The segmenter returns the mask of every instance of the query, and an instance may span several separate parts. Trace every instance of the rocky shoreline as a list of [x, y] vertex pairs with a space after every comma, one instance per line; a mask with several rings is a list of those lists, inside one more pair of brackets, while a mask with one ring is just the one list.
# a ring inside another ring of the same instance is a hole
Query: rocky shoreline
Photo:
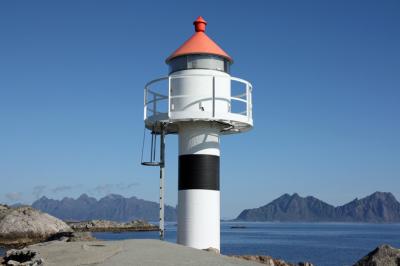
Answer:
[[[27, 206], [12, 208], [5, 205], [0, 205], [0, 246], [4, 246], [10, 248], [19, 248], [7, 251], [5, 257], [0, 257], [0, 265], [44, 265], [44, 260], [37, 251], [28, 246], [36, 243], [47, 242], [43, 245], [54, 243], [71, 242], [89, 243], [96, 240], [92, 237], [91, 232], [116, 232], [139, 231], [159, 231], [158, 227], [141, 220], [137, 220], [125, 223], [103, 220], [96, 220], [80, 222], [64, 222], [52, 216]], [[378, 247], [353, 265], [356, 266], [366, 266], [375, 265], [396, 266], [400, 265], [400, 250], [387, 245], [383, 245]], [[230, 256], [239, 259], [259, 263], [270, 266], [311, 266], [314, 264], [307, 262], [301, 262], [297, 264], [292, 264], [269, 256], [249, 255], [242, 255], [240, 256]], [[217, 253], [211, 249], [206, 250]]]
[[127, 223], [104, 220], [90, 220], [92, 221], [72, 222], [66, 222], [74, 231], [79, 232], [121, 232], [142, 231], [158, 231], [159, 227], [148, 223], [142, 220], [134, 220]]
[[78, 222], [65, 222], [57, 218], [28, 206], [23, 206], [15, 208], [4, 205], [0, 205], [0, 246], [11, 248], [21, 248], [32, 244], [54, 240], [75, 241], [81, 241], [94, 240], [90, 233], [93, 232], [120, 232], [143, 231], [158, 231], [159, 227], [142, 220], [136, 220], [125, 223], [103, 220], [97, 220]]
[[[246, 255], [238, 256], [225, 256], [215, 252], [211, 249], [208, 256], [204, 256], [204, 251], [189, 248], [175, 244], [170, 243], [157, 240], [126, 240], [124, 241], [105, 241], [66, 243], [59, 241], [54, 241], [41, 244], [32, 245], [22, 249], [16, 249], [7, 251], [5, 257], [0, 257], [0, 265], [4, 265], [8, 266], [15, 265], [35, 266], [44, 265], [73, 265], [110, 265], [103, 262], [112, 257], [115, 262], [119, 262], [111, 265], [127, 265], [125, 262], [129, 261], [133, 258], [136, 260], [143, 260], [147, 262], [139, 265], [160, 265], [160, 257], [155, 256], [156, 252], [159, 256], [166, 256], [165, 259], [176, 262], [172, 265], [187, 265], [181, 257], [186, 257], [186, 261], [193, 265], [193, 262], [198, 262], [198, 265], [209, 265], [202, 262], [213, 257], [219, 262], [210, 265], [255, 265], [255, 263], [271, 266], [314, 266], [309, 262], [289, 263], [279, 259], [275, 259], [269, 256]], [[383, 245], [378, 247], [354, 264], [353, 266], [396, 266], [400, 265], [400, 250], [387, 245]], [[175, 256], [169, 256], [170, 252], [174, 252]], [[150, 253], [144, 250], [153, 249]], [[60, 258], [61, 251], [64, 255]], [[136, 251], [139, 249], [143, 249], [143, 251]], [[135, 251], [138, 254], [131, 254]], [[89, 261], [93, 263], [86, 263]]]
[[312, 263], [308, 262], [300, 262], [296, 264], [289, 263], [283, 260], [279, 259], [272, 258], [271, 256], [259, 255], [234, 255], [230, 257], [232, 257], [249, 261], [255, 262], [269, 266], [314, 266]]

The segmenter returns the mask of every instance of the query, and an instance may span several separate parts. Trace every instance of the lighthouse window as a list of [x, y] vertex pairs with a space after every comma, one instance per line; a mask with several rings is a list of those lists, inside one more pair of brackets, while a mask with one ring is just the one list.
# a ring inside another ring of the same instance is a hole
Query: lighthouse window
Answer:
[[188, 69], [210, 69], [215, 70], [224, 71], [224, 60], [221, 58], [205, 55], [195, 55], [193, 56], [188, 56]]
[[228, 73], [229, 73], [229, 69], [230, 63], [229, 61], [221, 57], [210, 55], [189, 55], [177, 57], [168, 62], [170, 69], [170, 73], [182, 70], [193, 69], [206, 69], [222, 71]]
[[183, 70], [187, 69], [187, 56], [182, 56], [175, 58], [168, 62], [170, 70], [170, 73], [177, 71]]

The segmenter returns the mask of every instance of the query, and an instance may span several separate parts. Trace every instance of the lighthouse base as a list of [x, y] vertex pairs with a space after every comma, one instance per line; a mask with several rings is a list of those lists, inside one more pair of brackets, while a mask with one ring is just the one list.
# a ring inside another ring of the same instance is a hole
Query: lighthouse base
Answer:
[[203, 122], [190, 122], [180, 124], [179, 129], [179, 167], [178, 188], [178, 226], [177, 243], [194, 248], [201, 249], [213, 248], [220, 251], [220, 179], [219, 175], [220, 169], [220, 162], [219, 135], [220, 129], [218, 124]]
[[220, 192], [216, 190], [194, 189], [187, 190], [180, 190], [178, 194], [179, 209], [178, 218], [178, 236], [177, 243], [194, 248], [201, 249], [206, 249], [211, 247], [220, 250]]

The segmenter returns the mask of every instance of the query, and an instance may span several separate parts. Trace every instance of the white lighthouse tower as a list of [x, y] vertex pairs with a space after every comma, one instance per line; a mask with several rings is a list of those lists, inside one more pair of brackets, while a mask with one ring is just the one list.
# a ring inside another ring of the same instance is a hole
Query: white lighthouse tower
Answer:
[[[253, 125], [252, 114], [252, 86], [248, 81], [230, 76], [230, 67], [232, 63], [232, 58], [204, 33], [207, 23], [201, 16], [194, 22], [195, 32], [186, 42], [167, 58], [166, 62], [169, 66], [169, 75], [149, 82], [145, 87], [144, 119], [146, 128], [161, 136], [162, 147], [165, 134], [179, 134], [178, 224], [177, 243], [199, 249], [205, 249], [210, 247], [220, 250], [220, 137], [227, 134], [240, 133], [251, 129]], [[163, 174], [164, 161], [162, 153], [160, 166]], [[163, 197], [160, 193], [160, 202]], [[161, 188], [164, 182], [160, 182]]]

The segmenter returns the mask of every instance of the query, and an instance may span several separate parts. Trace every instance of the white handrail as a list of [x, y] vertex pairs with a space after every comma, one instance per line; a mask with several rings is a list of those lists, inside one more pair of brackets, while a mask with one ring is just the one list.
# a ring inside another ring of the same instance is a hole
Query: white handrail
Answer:
[[165, 77], [161, 77], [153, 80], [149, 82], [145, 85], [145, 89], [146, 88], [152, 84], [157, 82], [160, 81], [164, 80], [165, 79], [169, 78], [169, 76], [163, 76]]
[[169, 96], [155, 92], [149, 89], [148, 88], [148, 92], [156, 96], [160, 96], [159, 97], [164, 99], [165, 97], [165, 99]]
[[232, 101], [233, 100], [234, 100], [246, 103], [249, 102], [245, 99], [244, 99], [236, 97], [230, 97]]
[[[209, 78], [212, 77], [213, 83], [213, 90], [209, 100], [212, 100], [212, 117], [215, 117], [215, 103], [216, 99], [215, 92], [215, 82], [216, 76], [207, 74], [186, 74], [188, 75], [170, 76], [166, 76], [155, 79], [149, 82], [145, 85], [144, 92], [144, 118], [145, 120], [150, 117], [155, 115], [162, 114], [166, 114], [168, 119], [172, 118], [171, 117], [171, 98], [175, 98], [188, 97], [185, 95], [179, 95], [171, 97], [171, 89], [172, 79], [184, 78], [188, 77], [197, 76], [201, 76]], [[241, 102], [246, 104], [245, 110], [240, 112], [232, 112], [230, 107], [229, 109], [229, 113], [246, 117], [248, 122], [252, 121], [252, 87], [251, 83], [245, 80], [235, 77], [228, 77], [231, 82], [235, 81], [245, 85], [245, 92], [228, 98], [231, 101], [236, 101]], [[156, 92], [150, 89], [150, 86], [158, 82], [165, 81], [163, 80], [168, 80], [167, 91], [166, 95], [159, 92]], [[166, 112], [160, 112], [157, 108], [159, 102], [164, 100], [168, 100]], [[149, 110], [152, 114], [150, 115], [148, 114]], [[150, 109], [150, 103], [153, 106]]]

